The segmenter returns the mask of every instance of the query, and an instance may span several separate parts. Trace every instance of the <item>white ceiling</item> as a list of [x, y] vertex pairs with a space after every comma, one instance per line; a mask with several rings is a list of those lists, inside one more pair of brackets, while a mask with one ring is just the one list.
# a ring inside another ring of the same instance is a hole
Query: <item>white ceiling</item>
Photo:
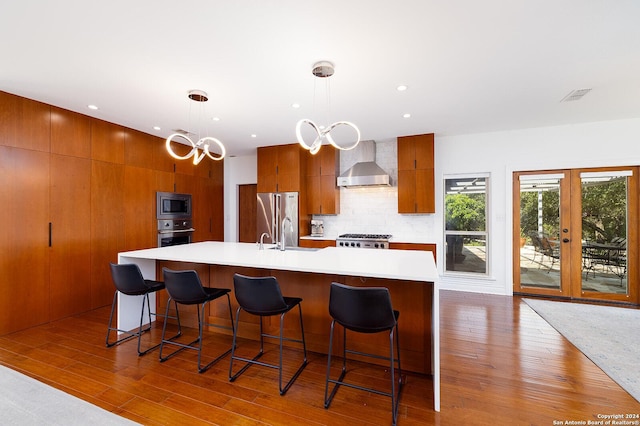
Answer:
[[[189, 114], [188, 89], [200, 89], [208, 92], [206, 133], [223, 141], [230, 155], [246, 155], [256, 146], [295, 143], [295, 123], [302, 118], [310, 118], [321, 124], [345, 119], [359, 125], [363, 139], [387, 140], [396, 136], [434, 132], [438, 136], [640, 117], [640, 1], [634, 0], [341, 0], [308, 1], [304, 0], [119, 0], [103, 1], [61, 0], [4, 1], [0, 13], [0, 90], [31, 98], [163, 137], [178, 128], [196, 132], [197, 108]], [[311, 75], [312, 64], [323, 59], [335, 63], [335, 75], [330, 78], [330, 109], [325, 92], [326, 82]], [[581, 101], [559, 102], [573, 89], [592, 88]], [[409, 86], [406, 92], [395, 91], [400, 83]], [[100, 107], [96, 112], [86, 108], [89, 103]]]

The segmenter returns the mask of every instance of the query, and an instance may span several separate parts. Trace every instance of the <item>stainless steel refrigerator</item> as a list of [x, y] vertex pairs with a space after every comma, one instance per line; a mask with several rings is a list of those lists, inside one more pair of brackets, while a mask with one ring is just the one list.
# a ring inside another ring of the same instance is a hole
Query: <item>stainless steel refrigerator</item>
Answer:
[[[293, 247], [298, 246], [298, 192], [284, 192], [282, 193], [257, 193], [257, 241], [260, 241], [260, 237], [264, 233], [269, 235], [262, 240], [266, 243], [275, 243], [280, 241], [280, 235], [283, 229], [282, 223], [285, 221], [284, 232], [285, 242], [285, 246]], [[290, 222], [284, 218], [289, 218]]]

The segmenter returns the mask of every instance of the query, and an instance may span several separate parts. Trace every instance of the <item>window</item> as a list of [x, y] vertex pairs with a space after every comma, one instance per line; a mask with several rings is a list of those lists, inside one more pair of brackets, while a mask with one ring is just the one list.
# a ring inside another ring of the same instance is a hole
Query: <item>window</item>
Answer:
[[475, 175], [445, 179], [445, 198], [444, 202], [445, 210], [445, 273], [450, 272], [470, 273], [488, 275], [488, 254], [487, 207], [488, 177]]

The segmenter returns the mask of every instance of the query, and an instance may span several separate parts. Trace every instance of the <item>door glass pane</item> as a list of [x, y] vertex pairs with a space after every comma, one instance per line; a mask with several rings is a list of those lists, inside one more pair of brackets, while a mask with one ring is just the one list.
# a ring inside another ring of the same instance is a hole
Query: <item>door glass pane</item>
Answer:
[[560, 177], [553, 175], [541, 176], [521, 176], [520, 186], [520, 282], [522, 287], [535, 287], [560, 290], [560, 253], [559, 234], [560, 212]]
[[628, 290], [627, 281], [627, 178], [628, 174], [624, 172], [614, 173], [582, 174], [581, 179], [582, 203], [582, 290], [609, 293], [626, 294]]

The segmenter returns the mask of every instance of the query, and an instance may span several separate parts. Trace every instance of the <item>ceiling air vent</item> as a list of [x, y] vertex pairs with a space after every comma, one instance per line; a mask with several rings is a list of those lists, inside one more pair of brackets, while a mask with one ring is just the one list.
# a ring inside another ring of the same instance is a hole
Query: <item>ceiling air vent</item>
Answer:
[[587, 93], [591, 91], [590, 87], [585, 89], [577, 89], [572, 91], [564, 97], [561, 101], [562, 102], [576, 101], [582, 99]]

